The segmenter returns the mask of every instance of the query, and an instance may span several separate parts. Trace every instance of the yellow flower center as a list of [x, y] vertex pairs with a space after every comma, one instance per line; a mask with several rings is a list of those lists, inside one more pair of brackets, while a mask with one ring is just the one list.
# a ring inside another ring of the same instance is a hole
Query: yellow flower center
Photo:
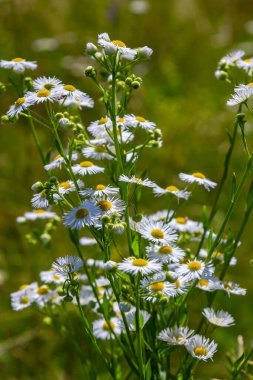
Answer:
[[118, 118], [117, 122], [120, 123], [124, 123], [125, 121], [125, 119], [123, 118]]
[[146, 120], [146, 119], [140, 116], [136, 116], [135, 119], [140, 122], [145, 122]]
[[148, 265], [148, 261], [143, 259], [136, 259], [132, 261], [132, 265], [140, 267], [143, 267]]
[[207, 351], [205, 347], [196, 347], [194, 350], [195, 355], [198, 356], [205, 356], [207, 355]]
[[226, 283], [223, 284], [225, 285], [223, 285], [225, 289], [233, 290], [233, 288], [230, 284]]
[[18, 57], [11, 60], [14, 62], [20, 62], [25, 61], [25, 59]]
[[170, 185], [171, 186], [167, 186], [166, 189], [168, 191], [175, 192], [173, 191], [178, 191], [179, 190], [176, 186]]
[[93, 166], [93, 163], [90, 161], [84, 161], [80, 163], [80, 166], [83, 167], [89, 167]]
[[106, 118], [102, 118], [98, 121], [98, 125], [100, 125], [104, 124], [108, 122], [108, 119]]
[[159, 248], [158, 252], [162, 254], [171, 254], [173, 250], [172, 247], [168, 246], [163, 246]]
[[193, 176], [200, 179], [205, 179], [206, 178], [205, 175], [199, 172], [194, 172], [196, 173], [192, 173], [192, 177]]
[[38, 209], [33, 211], [35, 212], [33, 213], [38, 214], [44, 214], [46, 211], [42, 209]]
[[22, 297], [20, 300], [20, 303], [23, 304], [28, 304], [30, 300], [29, 298], [25, 296], [26, 297]]
[[151, 233], [152, 237], [156, 238], [157, 239], [163, 239], [164, 237], [164, 232], [160, 229], [156, 228], [152, 230]]
[[244, 62], [249, 63], [253, 60], [250, 58], [247, 59], [245, 59]]
[[116, 328], [115, 327], [115, 322], [114, 324], [111, 320], [109, 323], [109, 324], [106, 322], [103, 323], [103, 329], [109, 331], [111, 326], [112, 329]]
[[193, 262], [189, 262], [188, 265], [188, 269], [190, 269], [192, 271], [197, 271], [201, 269], [202, 268], [202, 264], [200, 262], [196, 261], [191, 261]]
[[28, 285], [26, 284], [24, 284], [20, 286], [19, 289], [20, 290], [22, 290], [28, 287]]
[[99, 145], [95, 147], [95, 152], [99, 153], [103, 153], [107, 151], [105, 146], [101, 145]]
[[36, 95], [40, 98], [41, 97], [47, 97], [51, 95], [51, 91], [47, 90], [48, 89], [45, 89], [38, 91]]
[[181, 284], [179, 280], [177, 280], [175, 281], [176, 289], [180, 288]]
[[71, 188], [71, 184], [68, 182], [62, 182], [59, 184], [59, 188], [67, 189]]
[[60, 276], [58, 275], [54, 275], [53, 278], [55, 280], [59, 280], [60, 278]]
[[222, 253], [217, 251], [218, 252], [215, 252], [213, 253], [213, 257], [218, 257], [218, 258], [222, 256]]
[[188, 259], [187, 258], [183, 258], [179, 260], [179, 264], [182, 264], [186, 263]]
[[153, 291], [158, 292], [163, 290], [164, 288], [164, 283], [162, 282], [157, 282], [159, 283], [155, 283], [150, 286], [150, 289]]
[[89, 213], [89, 210], [85, 208], [80, 208], [82, 209], [77, 210], [75, 214], [75, 216], [77, 219], [81, 219], [86, 217]]
[[246, 85], [248, 86], [253, 86], [253, 82], [251, 82]]
[[37, 290], [37, 293], [41, 295], [49, 293], [48, 292], [48, 287], [46, 286], [41, 286], [43, 287], [39, 287]]
[[97, 184], [99, 185], [96, 185], [95, 190], [105, 190], [106, 188], [106, 186], [101, 184]]
[[111, 42], [115, 45], [121, 47], [126, 47], [126, 44], [123, 42], [119, 40], [112, 40]]
[[16, 108], [17, 107], [21, 105], [25, 102], [26, 99], [23, 97], [22, 98], [18, 98], [15, 103]]
[[96, 205], [103, 211], [109, 211], [112, 207], [112, 203], [106, 200], [102, 200], [98, 202], [97, 203]]
[[178, 217], [175, 219], [178, 224], [186, 224], [187, 223], [187, 219], [184, 217]]
[[46, 198], [46, 190], [43, 190], [40, 194], [41, 199], [42, 198]]
[[53, 160], [54, 161], [59, 160], [57, 159], [61, 158], [63, 157], [59, 154], [55, 156]]
[[72, 85], [64, 85], [64, 88], [66, 91], [73, 92], [77, 89]]
[[208, 285], [208, 281], [206, 279], [202, 279], [197, 283], [202, 287], [207, 287]]
[[178, 341], [180, 341], [184, 338], [180, 335], [176, 335], [178, 336], [175, 336], [175, 339]]

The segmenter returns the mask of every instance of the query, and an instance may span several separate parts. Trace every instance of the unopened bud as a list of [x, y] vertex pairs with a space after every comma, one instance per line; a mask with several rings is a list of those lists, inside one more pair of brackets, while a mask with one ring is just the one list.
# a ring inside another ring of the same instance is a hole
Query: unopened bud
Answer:
[[96, 79], [97, 73], [94, 67], [93, 66], [89, 66], [85, 69], [84, 73], [86, 77], [89, 77], [94, 79], [95, 77]]
[[117, 263], [114, 261], [110, 260], [104, 263], [104, 270], [107, 271], [112, 272], [110, 271], [115, 271], [117, 268]]
[[86, 53], [89, 55], [93, 55], [97, 52], [97, 48], [94, 44], [89, 42], [88, 44], [87, 42], [86, 49]]
[[44, 188], [43, 184], [41, 183], [43, 182], [38, 181], [32, 185], [31, 189], [36, 193], [40, 193]]

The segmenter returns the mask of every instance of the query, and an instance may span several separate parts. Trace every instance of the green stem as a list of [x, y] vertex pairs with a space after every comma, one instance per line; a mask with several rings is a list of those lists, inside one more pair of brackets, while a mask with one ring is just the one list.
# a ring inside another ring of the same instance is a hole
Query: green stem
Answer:
[[136, 325], [137, 345], [138, 352], [139, 368], [139, 375], [141, 380], [144, 380], [145, 378], [144, 365], [143, 360], [142, 341], [142, 330], [140, 324], [140, 275], [139, 273], [136, 279], [136, 312], [135, 316], [136, 320]]

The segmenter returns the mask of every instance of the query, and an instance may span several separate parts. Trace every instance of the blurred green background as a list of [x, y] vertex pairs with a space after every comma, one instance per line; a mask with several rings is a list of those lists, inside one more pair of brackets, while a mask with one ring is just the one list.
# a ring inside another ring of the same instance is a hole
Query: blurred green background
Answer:
[[[72, 83], [89, 94], [96, 100], [98, 95], [93, 85], [83, 74], [84, 67], [92, 63], [83, 53], [85, 44], [90, 41], [96, 43], [97, 33], [108, 32], [112, 39], [124, 40], [130, 47], [149, 45], [154, 51], [152, 60], [137, 67], [137, 72], [144, 76], [144, 85], [135, 95], [130, 110], [155, 122], [163, 131], [165, 143], [163, 148], [146, 154], [141, 165], [148, 168], [150, 178], [163, 186], [177, 181], [178, 172], [202, 171], [211, 179], [218, 181], [222, 173], [224, 156], [228, 146], [225, 130], [232, 128], [235, 114], [224, 105], [232, 89], [226, 84], [215, 79], [214, 74], [217, 62], [223, 55], [240, 47], [253, 56], [253, 0], [150, 0], [145, 1], [115, 0], [50, 0], [46, 1], [32, 0], [0, 0], [0, 59], [24, 58], [38, 61], [39, 68], [34, 75], [57, 76], [66, 83]], [[71, 246], [67, 239], [62, 239], [63, 229], [55, 233], [51, 249], [47, 250], [42, 246], [29, 246], [24, 237], [25, 228], [16, 224], [15, 218], [30, 208], [31, 186], [36, 180], [44, 179], [42, 167], [27, 124], [20, 122], [13, 126], [0, 126], [0, 149], [2, 209], [0, 223], [1, 230], [0, 273], [1, 298], [0, 351], [0, 378], [5, 380], [73, 380], [81, 378], [82, 374], [78, 362], [65, 339], [59, 333], [41, 323], [42, 317], [30, 309], [19, 313], [10, 310], [9, 294], [17, 289], [20, 284], [37, 280], [39, 271], [49, 269], [53, 258], [71, 252]], [[236, 336], [242, 333], [247, 348], [252, 342], [252, 298], [253, 294], [252, 269], [249, 264], [253, 243], [251, 229], [252, 217], [243, 237], [243, 243], [238, 250], [238, 266], [230, 270], [229, 278], [249, 289], [246, 297], [220, 296], [221, 307], [233, 314], [237, 323], [233, 328], [216, 330], [213, 336], [220, 345], [214, 363], [204, 365], [199, 369], [198, 379], [228, 378], [224, 363], [225, 353], [236, 345]], [[210, 205], [214, 196], [199, 189], [187, 211], [190, 217], [200, 217], [202, 204]], [[233, 169], [239, 177], [246, 157], [239, 143], [233, 161]], [[230, 185], [228, 181], [215, 222], [218, 226], [228, 205]], [[88, 122], [96, 119], [105, 113], [98, 102], [94, 109], [83, 112], [84, 120]], [[0, 114], [4, 114], [16, 98], [9, 92], [0, 97]], [[242, 214], [242, 201], [230, 224], [232, 231], [237, 231]], [[45, 149], [51, 146], [52, 142], [44, 130], [39, 130]], [[252, 148], [253, 126], [250, 121], [246, 127], [249, 144]], [[163, 206], [160, 199], [149, 212]], [[6, 72], [1, 70], [0, 81], [5, 81]]]

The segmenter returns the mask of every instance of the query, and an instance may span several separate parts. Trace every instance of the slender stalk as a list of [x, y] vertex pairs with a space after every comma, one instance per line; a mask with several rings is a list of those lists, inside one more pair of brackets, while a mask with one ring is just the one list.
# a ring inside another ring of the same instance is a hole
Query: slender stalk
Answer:
[[142, 341], [142, 329], [140, 325], [140, 275], [139, 273], [136, 279], [136, 312], [135, 316], [136, 320], [136, 325], [137, 345], [138, 355], [139, 365], [139, 375], [141, 380], [145, 380], [144, 365], [143, 360]]

